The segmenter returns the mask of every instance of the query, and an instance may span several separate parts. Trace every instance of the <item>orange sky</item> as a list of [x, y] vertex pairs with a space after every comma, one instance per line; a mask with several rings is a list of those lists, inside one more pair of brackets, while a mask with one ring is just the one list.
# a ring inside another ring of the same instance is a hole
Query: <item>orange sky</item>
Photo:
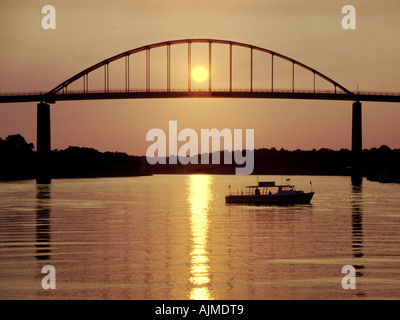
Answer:
[[[0, 18], [0, 92], [48, 91], [76, 73], [104, 59], [124, 51], [148, 44], [169, 40], [188, 38], [212, 38], [243, 42], [272, 50], [293, 58], [314, 68], [351, 90], [400, 91], [400, 3], [396, 0], [375, 1], [367, 0], [346, 2], [342, 1], [228, 0], [183, 1], [179, 0], [113, 1], [26, 1], [2, 0]], [[52, 108], [52, 148], [64, 149], [71, 145], [92, 147], [102, 151], [120, 151], [143, 156], [151, 143], [146, 142], [146, 132], [153, 128], [168, 129], [168, 120], [178, 120], [178, 129], [192, 128], [200, 132], [201, 128], [246, 128], [255, 130], [255, 147], [295, 149], [329, 148], [336, 149], [351, 147], [351, 102], [318, 101], [227, 99], [161, 99], [157, 100], [126, 100], [57, 102]], [[400, 147], [399, 130], [400, 104], [363, 102], [363, 148], [372, 148], [385, 144], [393, 148]], [[10, 134], [20, 133], [30, 142], [36, 143], [36, 103], [19, 103], [15, 104], [0, 104], [0, 137], [4, 138]], [[347, 4], [355, 5], [357, 19], [356, 30], [345, 30], [341, 28], [342, 7]], [[42, 14], [41, 9], [46, 3], [56, 7], [56, 30], [43, 30], [41, 26]]]

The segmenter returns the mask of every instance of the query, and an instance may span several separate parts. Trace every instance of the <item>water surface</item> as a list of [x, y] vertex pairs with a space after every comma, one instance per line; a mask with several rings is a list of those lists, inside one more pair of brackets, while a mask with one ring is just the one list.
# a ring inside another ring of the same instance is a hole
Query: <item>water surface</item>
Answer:
[[[147, 177], [53, 180], [51, 185], [37, 185], [34, 181], [0, 182], [0, 299], [400, 299], [400, 185], [364, 181], [361, 187], [352, 186], [349, 177], [324, 177], [291, 176], [291, 181], [298, 188], [309, 192], [311, 179], [315, 195], [310, 205], [276, 206], [226, 205], [224, 199], [230, 184], [232, 192], [257, 182], [255, 176], [193, 175], [157, 175]], [[341, 269], [345, 264], [356, 267], [356, 289], [343, 290]], [[44, 290], [40, 284], [44, 276], [41, 271], [46, 264], [56, 268], [56, 290]], [[261, 180], [285, 183], [287, 176], [261, 176]]]

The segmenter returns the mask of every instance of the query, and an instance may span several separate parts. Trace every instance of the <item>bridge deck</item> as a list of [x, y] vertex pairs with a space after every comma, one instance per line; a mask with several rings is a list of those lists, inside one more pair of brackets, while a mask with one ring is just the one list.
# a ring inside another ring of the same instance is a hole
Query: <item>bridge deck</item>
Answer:
[[365, 101], [388, 102], [400, 102], [400, 93], [390, 93], [362, 92], [351, 94], [341, 92], [329, 91], [267, 91], [255, 90], [251, 91], [245, 90], [214, 90], [210, 91], [206, 90], [169, 90], [152, 90], [148, 91], [144, 90], [131, 91], [119, 90], [109, 90], [108, 92], [100, 91], [91, 91], [87, 92], [81, 91], [75, 91], [66, 93], [50, 94], [41, 92], [37, 93], [26, 93], [0, 94], [0, 103], [31, 102], [37, 102], [44, 101], [50, 103], [54, 103], [57, 101], [85, 100], [124, 99], [144, 99], [167, 98], [236, 98], [277, 99], [296, 99], [349, 101]]

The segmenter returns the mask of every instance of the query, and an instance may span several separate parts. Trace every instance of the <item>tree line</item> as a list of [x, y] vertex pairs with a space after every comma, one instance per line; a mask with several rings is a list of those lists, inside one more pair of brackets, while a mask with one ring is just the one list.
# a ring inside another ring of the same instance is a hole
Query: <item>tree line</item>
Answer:
[[[282, 149], [278, 150], [275, 148], [268, 149], [264, 148], [254, 150], [254, 167], [253, 174], [262, 175], [338, 175], [346, 176], [351, 174], [352, 155], [350, 150], [346, 149], [342, 149], [337, 151], [325, 148], [309, 150], [302, 150], [298, 149], [293, 151]], [[384, 174], [399, 177], [400, 175], [400, 149], [391, 149], [385, 145], [378, 148], [366, 149], [362, 150], [363, 168], [363, 175], [372, 179], [376, 176]], [[171, 164], [167, 165], [163, 164], [147, 165], [148, 170], [154, 173], [164, 174], [173, 173], [184, 173], [235, 174], [235, 169], [238, 164], [223, 164], [224, 156], [222, 150], [220, 153], [221, 164], [205, 164], [200, 164], [200, 155], [198, 155], [198, 164]], [[142, 162], [146, 164], [146, 158], [142, 156]], [[210, 163], [212, 155], [209, 155], [210, 159]]]
[[[49, 157], [49, 171], [52, 178], [75, 178], [98, 177], [127, 176], [133, 176], [146, 174], [143, 170], [140, 157], [130, 155], [120, 152], [101, 152], [92, 148], [70, 146], [64, 150], [51, 150]], [[25, 142], [27, 141], [19, 134], [11, 135], [4, 139], [0, 139], [0, 180], [8, 180], [31, 179], [36, 178], [38, 165], [38, 156], [34, 149], [34, 144]]]
[[[150, 165], [144, 156], [140, 157], [120, 152], [101, 152], [92, 148], [71, 146], [63, 150], [54, 150], [50, 152], [49, 170], [53, 178], [74, 178], [97, 177], [130, 176], [153, 174], [184, 174], [197, 173], [220, 174], [235, 174], [236, 164], [219, 164], [189, 164], [185, 165], [179, 164], [162, 164]], [[273, 148], [269, 149], [263, 148], [254, 151], [254, 169], [253, 174], [266, 175], [270, 174], [301, 175], [351, 175], [351, 150], [343, 149], [337, 151], [325, 148], [309, 150], [289, 150]], [[10, 135], [4, 139], [0, 138], [0, 180], [34, 179], [36, 177], [38, 157], [33, 144], [27, 142], [20, 134]], [[391, 176], [400, 177], [400, 149], [391, 149], [386, 146], [363, 150], [363, 165], [364, 175], [373, 179], [374, 176], [384, 174]], [[224, 158], [221, 150], [220, 159]]]

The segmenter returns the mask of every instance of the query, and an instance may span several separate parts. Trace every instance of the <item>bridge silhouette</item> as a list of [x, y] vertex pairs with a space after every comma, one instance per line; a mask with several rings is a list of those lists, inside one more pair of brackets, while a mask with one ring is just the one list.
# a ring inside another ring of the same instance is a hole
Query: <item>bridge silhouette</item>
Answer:
[[[352, 181], [359, 184], [362, 180], [362, 163], [361, 159], [362, 147], [362, 101], [391, 102], [400, 102], [400, 93], [366, 92], [353, 92], [317, 70], [294, 59], [274, 51], [249, 44], [225, 40], [211, 39], [184, 39], [161, 42], [143, 46], [117, 54], [81, 71], [58, 85], [48, 92], [24, 93], [0, 94], [0, 103], [25, 102], [39, 102], [37, 106], [37, 150], [40, 161], [38, 182], [49, 182], [51, 178], [46, 170], [49, 153], [51, 149], [50, 120], [50, 105], [60, 101], [85, 100], [123, 99], [186, 98], [249, 98], [331, 100], [353, 101], [352, 126]], [[208, 66], [208, 81], [200, 88], [193, 85], [192, 72], [195, 50], [198, 45], [205, 46]], [[234, 87], [234, 73], [239, 69], [243, 68], [243, 63], [238, 66], [234, 63], [234, 58], [236, 47], [246, 51], [249, 76], [247, 86], [240, 88]], [[152, 52], [163, 50], [162, 54], [164, 79], [164, 86], [153, 86], [151, 68]], [[123, 88], [111, 88], [110, 83], [110, 67], [117, 62], [123, 63], [123, 70], [119, 76], [120, 83], [124, 83]], [[265, 75], [264, 79], [268, 77], [268, 84], [256, 85], [257, 78], [254, 73], [259, 69], [257, 63], [260, 59], [259, 55], [263, 56], [263, 62], [268, 61], [269, 68]], [[215, 66], [223, 63], [228, 64], [226, 82], [224, 86], [214, 84]], [[290, 67], [290, 85], [283, 88], [277, 86], [277, 79], [281, 77], [282, 70], [276, 66], [283, 62]], [[187, 62], [184, 88], [174, 88], [172, 77], [177, 73], [182, 73], [182, 69]], [[172, 68], [172, 50], [175, 46], [184, 47], [185, 54], [181, 56], [176, 68]], [[143, 73], [132, 74], [132, 61], [143, 59]], [[311, 76], [306, 89], [300, 87], [305, 86], [303, 79], [299, 85], [297, 76], [299, 72]], [[224, 47], [226, 55], [223, 59], [214, 56], [215, 47]], [[133, 86], [132, 81], [140, 77], [145, 86], [138, 88]], [[94, 76], [98, 78], [101, 71], [101, 88], [92, 85]], [[324, 85], [324, 89], [319, 88], [321, 80]]]

